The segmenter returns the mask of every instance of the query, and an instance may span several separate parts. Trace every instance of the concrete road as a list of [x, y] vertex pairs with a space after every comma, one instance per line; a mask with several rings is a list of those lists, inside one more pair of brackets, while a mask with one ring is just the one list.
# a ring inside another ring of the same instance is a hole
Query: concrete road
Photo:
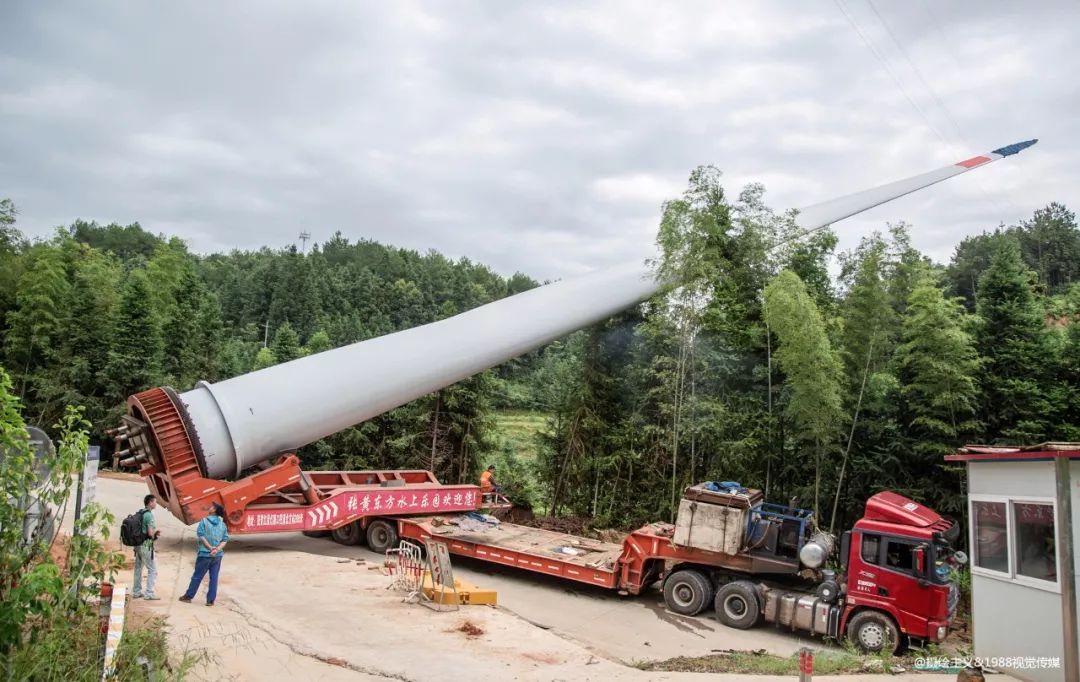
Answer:
[[[661, 592], [655, 587], [644, 595], [621, 597], [611, 591], [456, 556], [453, 560], [454, 574], [477, 586], [497, 590], [499, 606], [534, 624], [580, 644], [599, 656], [629, 664], [639, 661], [660, 660], [681, 656], [707, 655], [718, 649], [763, 649], [778, 655], [791, 655], [805, 645], [816, 649], [831, 648], [820, 640], [776, 631], [766, 626], [746, 631], [725, 627], [709, 614], [696, 617], [679, 616], [666, 610]], [[244, 547], [274, 548], [331, 557], [363, 559], [369, 563], [381, 561], [381, 557], [365, 548], [339, 545], [327, 538], [310, 538], [297, 534], [270, 534], [259, 536], [243, 536]]]
[[[337, 679], [471, 680], [493, 672], [504, 679], [541, 680], [571, 679], [686, 680], [701, 678], [689, 673], [645, 673], [622, 663], [710, 653], [714, 649], [763, 649], [783, 655], [797, 650], [805, 640], [764, 628], [747, 631], [729, 629], [709, 618], [685, 618], [665, 612], [658, 592], [633, 598], [455, 558], [455, 572], [476, 585], [498, 589], [499, 608], [467, 607], [453, 613], [436, 613], [417, 605], [401, 604], [401, 595], [386, 590], [388, 579], [377, 570], [383, 558], [360, 547], [348, 547], [298, 534], [237, 536], [226, 551], [217, 606], [210, 610], [200, 603], [184, 604], [175, 601], [186, 586], [194, 560], [194, 528], [187, 528], [163, 510], [155, 514], [164, 535], [158, 545], [160, 602], [133, 601], [135, 616], [160, 615], [169, 621], [173, 649], [209, 650], [217, 661], [200, 667], [195, 675], [204, 679]], [[120, 519], [138, 508], [147, 490], [143, 482], [103, 478], [98, 481], [98, 499]], [[485, 633], [469, 638], [457, 630], [467, 620]], [[920, 681], [952, 678], [918, 675]], [[752, 676], [754, 682], [768, 682], [768, 677]], [[821, 641], [807, 640], [815, 648], [822, 648]]]
[[[828, 647], [821, 640], [761, 627], [748, 631], [727, 628], [710, 615], [686, 617], [666, 611], [660, 591], [655, 588], [640, 596], [620, 597], [614, 592], [454, 556], [454, 574], [480, 587], [497, 589], [499, 606], [538, 626], [580, 644], [597, 655], [624, 663], [708, 654], [717, 649], [763, 649], [778, 655], [791, 655], [804, 646], [820, 649]], [[338, 545], [328, 538], [309, 538], [297, 533], [236, 536], [229, 548], [229, 554], [266, 552], [274, 549], [335, 558], [361, 559], [375, 565], [383, 558], [363, 547]], [[137, 508], [146, 490], [144, 484], [103, 478], [99, 483], [99, 494], [119, 518]], [[186, 528], [166, 512], [157, 515], [167, 532]]]

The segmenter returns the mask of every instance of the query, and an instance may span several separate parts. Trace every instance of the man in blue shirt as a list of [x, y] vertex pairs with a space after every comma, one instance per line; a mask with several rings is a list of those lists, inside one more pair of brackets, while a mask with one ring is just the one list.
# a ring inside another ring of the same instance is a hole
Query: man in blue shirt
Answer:
[[198, 551], [194, 572], [187, 590], [180, 598], [181, 602], [191, 602], [198, 590], [204, 576], [209, 572], [210, 577], [206, 605], [213, 606], [216, 599], [218, 578], [225, 545], [229, 540], [228, 530], [224, 519], [224, 508], [215, 502], [210, 514], [201, 521], [197, 528]]

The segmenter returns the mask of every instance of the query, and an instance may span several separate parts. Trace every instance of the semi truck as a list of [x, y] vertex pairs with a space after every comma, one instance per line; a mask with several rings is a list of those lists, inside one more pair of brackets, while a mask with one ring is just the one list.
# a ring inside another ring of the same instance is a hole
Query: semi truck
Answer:
[[[478, 486], [443, 484], [429, 471], [306, 471], [301, 468], [297, 449], [603, 320], [679, 282], [662, 282], [648, 261], [635, 261], [529, 290], [432, 323], [329, 350], [213, 383], [203, 381], [181, 394], [170, 387], [149, 388], [128, 398], [126, 414], [114, 432], [116, 455], [124, 466], [137, 467], [162, 505], [185, 524], [196, 523], [216, 504], [222, 504], [231, 534], [287, 531], [330, 532], [340, 541], [355, 542], [360, 534], [375, 548], [395, 535], [409, 537], [422, 533], [424, 517], [502, 504], [503, 500], [484, 499]], [[692, 595], [683, 610], [695, 607], [718, 586], [725, 596], [739, 588], [720, 584], [721, 571], [740, 570], [743, 576], [794, 574], [794, 557], [772, 558], [753, 552], [729, 554], [676, 545], [655, 526], [630, 534], [627, 559], [615, 571], [563, 561], [567, 577], [594, 571], [587, 580], [639, 591], [648, 577], [663, 577], [677, 597]], [[807, 233], [912, 192], [1016, 154], [1037, 142], [1029, 139], [925, 173], [799, 209], [796, 220]], [[787, 592], [769, 602], [770, 591], [757, 587], [758, 606], [765, 618], [790, 619]], [[875, 569], [861, 569], [882, 600], [894, 599], [898, 589]], [[938, 624], [943, 616], [926, 603], [916, 617]], [[919, 555], [924, 563], [938, 551], [932, 537]], [[725, 600], [723, 613], [735, 613], [737, 599]], [[863, 592], [851, 590], [846, 603], [864, 600]], [[918, 637], [919, 627], [904, 630]]]

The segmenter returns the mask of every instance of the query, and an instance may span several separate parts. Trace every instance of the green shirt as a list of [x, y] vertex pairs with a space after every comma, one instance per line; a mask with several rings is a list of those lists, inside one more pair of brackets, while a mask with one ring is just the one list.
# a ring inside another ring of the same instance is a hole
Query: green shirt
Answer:
[[151, 547], [154, 541], [150, 535], [150, 529], [155, 527], [152, 511], [147, 509], [143, 511], [142, 520], [142, 532], [147, 535], [147, 540], [143, 542], [143, 547]]

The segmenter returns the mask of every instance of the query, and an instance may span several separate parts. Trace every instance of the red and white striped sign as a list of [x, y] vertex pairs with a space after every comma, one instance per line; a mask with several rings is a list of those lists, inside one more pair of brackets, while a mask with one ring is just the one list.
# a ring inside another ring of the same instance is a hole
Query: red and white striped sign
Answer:
[[317, 530], [337, 527], [348, 521], [364, 516], [379, 516], [431, 514], [477, 510], [480, 503], [480, 494], [475, 486], [445, 487], [435, 490], [384, 489], [380, 490], [344, 491], [310, 507], [300, 508], [247, 509], [239, 532], [267, 532]]

